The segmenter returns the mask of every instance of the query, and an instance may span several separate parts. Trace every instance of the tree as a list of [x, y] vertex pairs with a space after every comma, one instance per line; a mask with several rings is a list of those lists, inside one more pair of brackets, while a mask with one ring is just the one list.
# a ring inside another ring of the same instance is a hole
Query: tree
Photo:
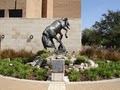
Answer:
[[[87, 29], [86, 31], [86, 28], [83, 32], [83, 37], [82, 41], [84, 45], [86, 44], [91, 45], [103, 45], [107, 47], [112, 47], [116, 46], [116, 48], [120, 48], [120, 11], [116, 11], [116, 12], [108, 10], [108, 13], [106, 14], [104, 14], [103, 13], [102, 18], [100, 21], [96, 21], [94, 25], [93, 25], [91, 29]], [[92, 44], [91, 43], [92, 41]]]
[[82, 34], [82, 44], [85, 45], [90, 45], [91, 46], [96, 45], [100, 45], [101, 39], [100, 35], [97, 30], [87, 29], [85, 29]]
[[91, 37], [90, 39], [91, 35], [91, 30], [86, 28], [83, 32], [82, 35], [82, 41], [83, 45], [90, 45], [91, 41], [90, 43], [91, 39], [90, 41]]

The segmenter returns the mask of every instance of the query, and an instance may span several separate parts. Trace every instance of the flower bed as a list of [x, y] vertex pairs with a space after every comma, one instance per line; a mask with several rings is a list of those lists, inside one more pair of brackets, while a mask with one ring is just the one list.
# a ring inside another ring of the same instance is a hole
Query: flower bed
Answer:
[[[52, 55], [51, 53], [43, 50], [38, 52], [37, 54], [32, 54], [28, 52], [24, 51], [24, 53], [21, 53], [21, 51], [13, 54], [13, 57], [10, 53], [10, 51], [11, 50], [6, 50], [8, 51], [3, 53], [7, 53], [9, 52], [9, 55], [8, 54], [6, 58], [6, 56], [2, 54], [5, 57], [1, 59], [0, 62], [0, 74], [5, 75], [3, 76], [8, 76], [25, 79], [40, 80], [47, 80], [51, 73], [52, 68], [51, 67], [52, 65], [50, 61], [49, 62], [45, 59], [47, 58], [49, 60], [48, 56]], [[106, 61], [108, 60], [101, 58], [103, 59], [94, 59], [95, 65], [97, 65], [97, 67], [91, 64], [94, 61], [90, 60], [87, 56], [82, 56], [80, 55], [74, 56], [74, 58], [71, 56], [67, 55], [65, 61], [65, 75], [67, 75], [68, 76], [70, 81], [91, 81], [107, 79], [120, 78], [120, 61], [118, 60]], [[38, 62], [38, 64], [34, 64], [34, 66], [29, 65], [30, 62], [33, 61], [36, 56], [39, 56], [37, 61], [32, 62]], [[79, 66], [80, 66], [83, 65], [87, 66], [87, 68], [84, 67], [80, 68], [75, 68]], [[8, 56], [12, 57], [10, 58], [8, 58]], [[14, 52], [13, 49], [12, 52]], [[22, 57], [17, 57], [20, 56]], [[75, 60], [72, 60], [73, 59]]]
[[30, 79], [41, 80], [45, 80], [45, 75], [47, 71], [48, 70], [46, 70], [42, 68], [33, 67], [27, 64], [24, 64], [18, 61], [18, 59], [13, 59], [15, 60], [9, 61], [4, 59], [0, 61], [0, 74], [1, 74], [5, 76], [9, 76], [23, 79]]

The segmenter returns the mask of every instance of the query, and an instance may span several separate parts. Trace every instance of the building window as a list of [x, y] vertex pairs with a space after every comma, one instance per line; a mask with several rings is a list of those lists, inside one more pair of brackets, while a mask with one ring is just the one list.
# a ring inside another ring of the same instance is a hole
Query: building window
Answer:
[[20, 18], [22, 17], [22, 9], [10, 9], [9, 12], [9, 17]]
[[5, 10], [0, 10], [0, 18], [3, 18], [5, 14]]

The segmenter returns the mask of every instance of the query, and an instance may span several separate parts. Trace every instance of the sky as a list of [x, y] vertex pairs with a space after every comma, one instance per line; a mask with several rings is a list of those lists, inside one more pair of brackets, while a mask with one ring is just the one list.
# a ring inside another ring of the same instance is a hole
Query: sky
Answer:
[[101, 17], [102, 19], [102, 14], [107, 13], [109, 9], [110, 10], [115, 11], [120, 10], [120, 0], [81, 0], [82, 4], [81, 9], [82, 13], [81, 11], [82, 25], [82, 30], [86, 29], [84, 28], [90, 28], [93, 24], [94, 26], [95, 21], [100, 21]]

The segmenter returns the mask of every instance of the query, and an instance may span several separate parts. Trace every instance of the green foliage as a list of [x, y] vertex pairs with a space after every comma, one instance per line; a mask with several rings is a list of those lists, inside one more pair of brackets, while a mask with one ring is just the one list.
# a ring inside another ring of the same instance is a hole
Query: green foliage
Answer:
[[37, 79], [40, 80], [44, 80], [45, 78], [46, 70], [41, 68], [41, 69], [36, 70]]
[[11, 61], [5, 60], [1, 60], [0, 63], [0, 74], [7, 76], [17, 77], [18, 78], [27, 79], [34, 78], [40, 80], [44, 80], [44, 77], [46, 73], [46, 70], [37, 68], [35, 67], [31, 67], [30, 65], [26, 64], [22, 64], [22, 63], [17, 61], [17, 59]]
[[18, 78], [24, 79], [29, 78], [32, 72], [31, 70], [21, 70], [19, 73]]
[[90, 40], [91, 32], [90, 30], [86, 28], [82, 33], [82, 43], [83, 45], [87, 45], [88, 44], [89, 45], [90, 44]]
[[27, 64], [28, 63], [33, 61], [35, 57], [35, 55], [31, 56], [25, 58], [21, 58], [21, 63]]
[[70, 81], [79, 81], [80, 80], [80, 76], [79, 71], [78, 73], [75, 69], [71, 69], [69, 72], [68, 76], [69, 76]]
[[87, 29], [83, 30], [82, 41], [83, 45], [92, 45], [90, 46], [95, 45], [102, 45], [108, 47], [106, 48], [115, 47], [119, 49], [120, 47], [120, 11], [111, 11], [109, 10], [107, 14], [103, 14], [102, 17], [103, 18], [99, 21], [96, 21], [94, 25], [93, 25], [91, 29]]
[[106, 79], [111, 79], [113, 77], [119, 78], [120, 76], [120, 70], [119, 72], [120, 68], [120, 62], [114, 62], [106, 63], [105, 61], [101, 60], [97, 61], [96, 61], [99, 65], [99, 67], [97, 68], [93, 68], [83, 71], [84, 74], [83, 74], [87, 79], [88, 80], [93, 80], [91, 81], [95, 80]]
[[2, 50], [1, 55], [2, 59], [4, 59], [8, 58], [13, 61], [15, 60], [22, 63], [26, 63], [25, 64], [32, 61], [34, 59], [35, 55], [35, 53], [34, 55], [31, 51], [27, 51], [23, 49], [18, 51], [14, 51], [13, 49], [4, 49], [6, 50]]
[[41, 50], [37, 52], [38, 53], [36, 54], [40, 56], [40, 60], [44, 60], [52, 54], [52, 53], [46, 50]]
[[46, 50], [41, 50], [37, 52], [37, 55], [40, 55], [46, 53], [51, 53]]
[[94, 80], [98, 80], [99, 78], [99, 76], [97, 72], [97, 69], [90, 68], [92, 69], [85, 70], [84, 73], [88, 81], [89, 80], [94, 81]]
[[82, 63], [88, 63], [88, 58], [85, 56], [78, 56], [75, 62], [74, 63], [74, 64], [78, 64], [78, 65]]
[[72, 62], [68, 59], [66, 60], [65, 61], [65, 65], [68, 65]]
[[51, 55], [48, 53], [44, 53], [40, 55], [40, 60], [44, 60]]
[[38, 51], [37, 54], [38, 55], [40, 56], [40, 60], [42, 61], [41, 67], [45, 68], [43, 67], [46, 65], [48, 65], [46, 58], [50, 56], [51, 54], [52, 56], [52, 53], [48, 51], [44, 50], [40, 50], [42, 51]]
[[5, 62], [1, 61], [0, 64], [0, 74], [4, 75], [7, 76], [5, 75], [10, 76], [12, 74], [13, 70], [10, 68], [9, 67], [9, 62], [7, 61], [3, 61]]
[[98, 32], [97, 31], [86, 28], [87, 29], [83, 30], [82, 35], [82, 44], [85, 45], [96, 45], [97, 44], [98, 45], [100, 41], [101, 38], [98, 36]]
[[42, 56], [40, 55], [47, 54], [45, 55], [49, 55], [53, 54], [49, 51], [45, 50], [41, 50], [37, 52], [37, 55]]
[[[28, 52], [24, 50], [19, 51], [17, 52], [11, 49], [7, 49], [9, 50], [4, 50], [2, 53], [3, 58], [8, 58], [10, 59], [5, 59], [0, 61], [0, 74], [7, 76], [9, 76], [25, 79], [31, 79], [29, 78], [40, 80], [45, 80], [45, 75], [47, 70], [40, 68], [42, 69], [39, 69], [35, 67], [35, 68], [25, 63], [31, 62], [34, 59], [35, 55], [30, 52]], [[42, 50], [40, 51], [36, 54], [40, 56], [40, 60], [42, 60], [42, 64], [44, 68], [45, 65], [48, 65], [45, 59], [46, 58], [51, 55], [51, 53], [47, 51]], [[49, 66], [51, 67], [50, 64]]]

